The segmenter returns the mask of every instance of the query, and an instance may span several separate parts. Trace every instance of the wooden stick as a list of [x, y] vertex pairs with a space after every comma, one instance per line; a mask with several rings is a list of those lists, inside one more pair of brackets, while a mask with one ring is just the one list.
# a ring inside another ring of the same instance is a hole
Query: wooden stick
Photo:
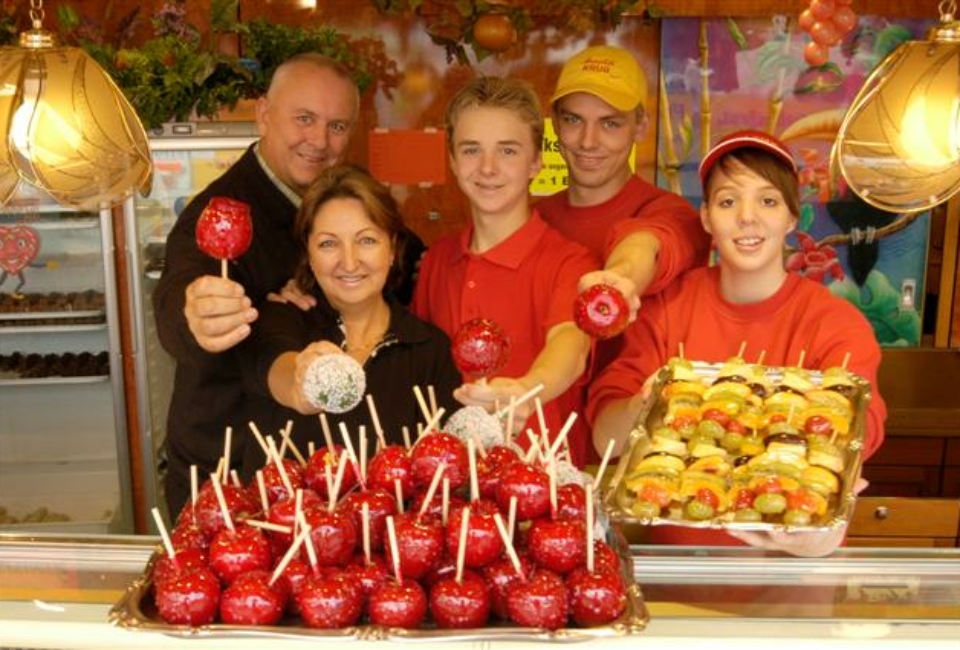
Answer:
[[756, 363], [758, 366], [762, 365], [765, 358], [766, 353], [766, 349], [762, 349]]
[[428, 385], [427, 388], [428, 397], [431, 413], [436, 413], [438, 409], [438, 406], [434, 386], [432, 385]]
[[848, 350], [844, 355], [841, 365], [841, 368], [845, 370], [847, 369], [848, 363], [851, 357], [851, 354]]
[[450, 496], [450, 478], [445, 476], [442, 481], [441, 517], [441, 519], [443, 526], [447, 525], [449, 516]]
[[222, 488], [215, 475], [211, 475], [211, 479], [216, 496], [225, 525], [231, 532], [235, 532], [235, 528], [226, 503]]
[[404, 442], [404, 446], [408, 451], [412, 445], [410, 433], [408, 426], [402, 426], [402, 437]]
[[539, 426], [542, 434], [546, 435], [548, 429], [546, 424], [542, 401], [537, 396], [535, 399], [535, 407], [537, 415]]
[[161, 536], [163, 544], [167, 554], [176, 563], [176, 553], [171, 539], [157, 507], [150, 509]]
[[585, 487], [586, 498], [585, 503], [586, 518], [587, 552], [587, 571], [592, 574], [595, 570], [594, 549], [594, 522], [593, 509], [594, 487], [593, 482], [588, 480]]
[[366, 425], [359, 425], [359, 462], [360, 476], [359, 476], [361, 484], [365, 485], [366, 481], [367, 473], [366, 469], [367, 465], [367, 446]]
[[361, 508], [362, 547], [366, 564], [369, 565], [372, 563], [372, 557], [370, 535], [370, 521], [369, 502], [363, 501]]
[[425, 513], [436, 491], [443, 476], [446, 466], [445, 462], [440, 462], [437, 466], [434, 474], [429, 485], [419, 512], [418, 514], [418, 518], [422, 517]]
[[230, 471], [230, 477], [232, 485], [238, 488], [242, 488], [242, 483], [239, 477], [238, 471], [234, 469]]
[[461, 524], [458, 541], [459, 543], [456, 562], [456, 569], [455, 580], [458, 584], [462, 583], [464, 565], [465, 561], [465, 554], [467, 543], [467, 538], [469, 526], [470, 509], [469, 505], [463, 507]]
[[797, 365], [798, 368], [804, 368], [803, 364], [805, 359], [806, 350], [804, 349], [802, 350], [801, 350]]
[[428, 421], [424, 428], [424, 432], [428, 433], [432, 430], [439, 431], [439, 423], [441, 419], [445, 412], [445, 408], [439, 408], [436, 412], [432, 418]]
[[272, 522], [249, 519], [243, 520], [243, 524], [252, 526], [256, 528], [287, 534], [290, 534], [294, 531], [288, 526], [277, 524]]
[[551, 519], [556, 519], [557, 515], [558, 505], [556, 461], [554, 457], [550, 457], [547, 461], [547, 470], [549, 482], [549, 494], [551, 509]]
[[229, 471], [230, 467], [230, 461], [232, 442], [232, 426], [227, 426], [225, 431], [224, 444], [224, 466], [226, 471], [224, 473], [224, 483], [226, 483], [226, 475]]
[[311, 528], [307, 521], [306, 521], [304, 512], [302, 510], [297, 513], [298, 519], [302, 528], [302, 532], [305, 536], [304, 542], [305, 542], [307, 550], [309, 562], [314, 573], [316, 573], [318, 566], [318, 561], [311, 534]]
[[610, 459], [611, 459], [615, 441], [614, 439], [610, 439], [605, 450], [596, 474], [596, 484], [598, 485], [603, 481], [603, 476]]
[[366, 401], [374, 428], [374, 432], [376, 436], [381, 449], [386, 447], [387, 445], [384, 434], [372, 394], [366, 394]]
[[354, 465], [354, 467], [358, 478], [364, 486], [362, 473], [359, 467], [359, 461], [345, 423], [341, 421], [339, 424], [339, 428], [346, 450], [349, 455], [348, 457]]
[[685, 359], [684, 344], [682, 341], [678, 343], [678, 350], [679, 358], [681, 359]]
[[421, 389], [417, 384], [413, 388], [415, 396], [425, 421], [429, 422], [432, 419], [433, 413], [429, 408]]
[[400, 478], [395, 478], [394, 481], [395, 492], [395, 496], [396, 500], [398, 513], [402, 514], [404, 511], [404, 505], [403, 490]]
[[221, 277], [224, 279], [228, 279], [228, 262], [227, 258], [221, 258]]
[[271, 457], [276, 467], [284, 487], [287, 491], [287, 497], [293, 496], [294, 492], [292, 485], [272, 436], [266, 437], [268, 447], [272, 455]]
[[527, 578], [524, 572], [519, 558], [513, 545], [511, 536], [505, 528], [501, 514], [497, 511], [494, 515], [495, 523], [504, 543], [506, 553], [512, 564], [516, 572], [524, 582]]
[[265, 456], [269, 458], [268, 448], [263, 436], [254, 422], [248, 421], [248, 426], [251, 432], [254, 436], [262, 450]]
[[737, 353], [736, 357], [742, 359], [745, 352], [746, 347], [747, 343], [746, 341], [742, 341]]
[[509, 537], [512, 543], [516, 523], [518, 503], [518, 499], [516, 495], [510, 496], [508, 511]]
[[281, 455], [282, 457], [284, 447], [289, 447], [295, 458], [302, 468], [308, 464], [305, 458], [293, 442], [291, 436], [293, 421], [288, 419], [286, 428], [280, 430], [280, 434], [283, 440], [281, 448]]
[[475, 502], [479, 497], [479, 484], [476, 457], [476, 447], [473, 439], [468, 439], [467, 443], [468, 451], [469, 470], [470, 478], [470, 501]]
[[559, 450], [578, 416], [577, 412], [571, 412], [561, 430], [549, 450], [549, 456], [556, 457]]
[[191, 464], [190, 469], [191, 491], [191, 505], [192, 513], [194, 516], [194, 521], [196, 521], [195, 517], [196, 513], [196, 505], [199, 493], [198, 469], [196, 464]]
[[269, 509], [270, 505], [262, 469], [258, 469], [255, 474], [258, 491], [261, 502], [261, 506], [265, 514]]
[[400, 557], [393, 515], [388, 515], [386, 519], [387, 534], [392, 556], [392, 562], [396, 580], [399, 586], [403, 584], [403, 579], [400, 564]]
[[347, 462], [342, 456], [350, 452], [345, 452], [341, 457], [338, 463], [337, 472], [334, 481], [333, 487], [328, 506], [328, 511], [333, 513], [337, 502], [344, 478]]
[[271, 586], [281, 575], [296, 554], [310, 532], [304, 529], [299, 535], [297, 535], [284, 555], [281, 560], [277, 565], [273, 573], [269, 582]]
[[[541, 382], [518, 397], [514, 396], [511, 396], [511, 401], [513, 402], [512, 407], [515, 408], [524, 402], [536, 396], [544, 389], [544, 385]], [[508, 414], [511, 407], [509, 403], [506, 408], [497, 410], [495, 413], [496, 416], [501, 417], [506, 413]]]
[[321, 412], [318, 416], [326, 445], [330, 453], [334, 453], [334, 441], [329, 423], [325, 413]]

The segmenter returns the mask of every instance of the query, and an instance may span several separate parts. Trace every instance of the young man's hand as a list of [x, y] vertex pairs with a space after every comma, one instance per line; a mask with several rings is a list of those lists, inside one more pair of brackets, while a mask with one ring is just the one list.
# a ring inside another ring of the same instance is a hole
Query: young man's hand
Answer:
[[251, 329], [250, 325], [259, 316], [241, 284], [228, 279], [216, 276], [201, 276], [188, 285], [185, 291], [184, 314], [189, 328], [199, 346], [207, 352], [218, 353], [230, 349], [249, 336]]

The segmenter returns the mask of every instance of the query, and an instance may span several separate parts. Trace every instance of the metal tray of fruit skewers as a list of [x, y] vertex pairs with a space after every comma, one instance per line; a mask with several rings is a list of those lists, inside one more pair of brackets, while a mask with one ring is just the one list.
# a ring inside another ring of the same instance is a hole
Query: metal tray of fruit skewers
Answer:
[[649, 620], [649, 613], [645, 605], [641, 590], [633, 575], [633, 563], [628, 544], [616, 526], [611, 526], [602, 511], [597, 513], [606, 542], [617, 555], [622, 579], [626, 587], [626, 607], [619, 617], [607, 624], [593, 627], [566, 627], [553, 630], [521, 627], [507, 621], [493, 620], [483, 628], [460, 629], [440, 629], [428, 622], [416, 629], [391, 628], [367, 624], [361, 624], [339, 629], [317, 629], [308, 627], [297, 617], [287, 617], [278, 624], [269, 626], [213, 624], [194, 626], [169, 624], [160, 617], [154, 598], [152, 583], [153, 568], [163, 550], [160, 546], [149, 561], [143, 574], [133, 582], [109, 612], [109, 622], [127, 630], [152, 631], [183, 638], [240, 637], [290, 638], [328, 638], [350, 640], [379, 640], [408, 642], [429, 641], [488, 641], [492, 640], [574, 642], [636, 634], [644, 630]]
[[839, 367], [822, 372], [742, 363], [711, 364], [678, 359], [661, 368], [653, 380], [650, 395], [625, 446], [604, 495], [603, 504], [613, 522], [649, 525], [666, 525], [748, 531], [826, 531], [840, 529], [849, 521], [855, 504], [855, 483], [860, 474], [867, 407], [871, 398], [870, 382]]

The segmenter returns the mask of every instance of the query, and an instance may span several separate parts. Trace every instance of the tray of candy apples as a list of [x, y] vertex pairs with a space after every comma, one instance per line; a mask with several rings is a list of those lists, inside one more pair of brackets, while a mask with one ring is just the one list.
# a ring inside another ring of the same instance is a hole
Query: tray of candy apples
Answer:
[[251, 428], [270, 459], [250, 485], [215, 474], [200, 487], [194, 471], [191, 498], [168, 533], [155, 511], [163, 540], [144, 571], [110, 611], [110, 622], [127, 629], [160, 631], [175, 636], [221, 635], [406, 640], [428, 639], [573, 641], [632, 634], [644, 629], [649, 617], [633, 573], [633, 564], [625, 541], [607, 520], [590, 478], [563, 460], [561, 445], [533, 440], [528, 450], [489, 436], [484, 443], [462, 423], [484, 419], [476, 415], [458, 418], [457, 434], [438, 430], [441, 408], [413, 444], [387, 445], [381, 434], [368, 463], [363, 428], [356, 443], [341, 424], [342, 444], [334, 443], [327, 424], [326, 445], [303, 456], [286, 435], [280, 444]]
[[848, 522], [855, 500], [854, 484], [860, 470], [866, 408], [871, 396], [869, 383], [841, 366], [813, 372], [799, 367], [767, 367], [734, 357], [719, 365], [674, 358], [654, 377], [650, 396], [620, 458], [604, 498], [604, 505], [614, 521], [659, 525], [675, 525], [750, 530], [830, 530]]

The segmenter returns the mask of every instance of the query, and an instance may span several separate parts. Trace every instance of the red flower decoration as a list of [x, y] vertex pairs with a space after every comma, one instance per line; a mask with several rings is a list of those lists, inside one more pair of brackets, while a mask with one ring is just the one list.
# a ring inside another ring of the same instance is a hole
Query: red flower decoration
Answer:
[[846, 276], [834, 248], [829, 245], [818, 245], [809, 234], [802, 232], [797, 232], [799, 249], [788, 256], [785, 264], [788, 271], [797, 272], [811, 279], [822, 283], [828, 274], [833, 280], [843, 280]]

